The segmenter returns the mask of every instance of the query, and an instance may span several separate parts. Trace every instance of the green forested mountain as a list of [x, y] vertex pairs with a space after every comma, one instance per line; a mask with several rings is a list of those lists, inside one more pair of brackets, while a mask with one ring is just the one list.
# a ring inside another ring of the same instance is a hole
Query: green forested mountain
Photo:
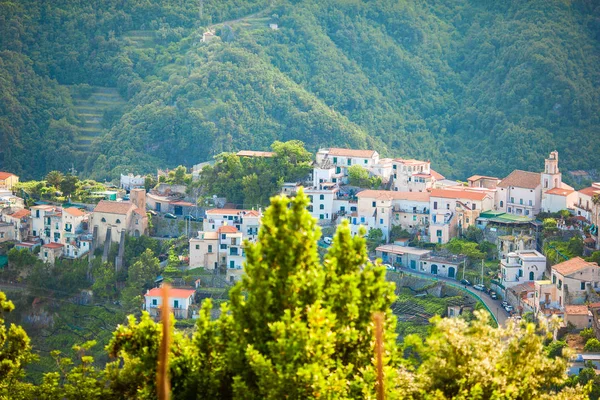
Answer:
[[[286, 1], [244, 0], [225, 1], [207, 0], [104, 0], [86, 1], [0, 0], [0, 169], [8, 169], [27, 177], [39, 177], [51, 169], [68, 168], [73, 162], [78, 170], [98, 179], [113, 178], [122, 171], [150, 172], [155, 168], [202, 162], [221, 152], [244, 148], [267, 149], [274, 140], [301, 139], [311, 150], [328, 145], [377, 148], [384, 155], [430, 158], [441, 172], [460, 179], [474, 173], [503, 175], [515, 168], [538, 170], [546, 153], [558, 148], [564, 169], [597, 169], [600, 164], [595, 156], [600, 150], [600, 6], [595, 0], [507, 0], [502, 2], [487, 0], [306, 0]], [[126, 104], [110, 107], [93, 97], [85, 107], [75, 107], [72, 96], [89, 97], [90, 87], [116, 88]], [[100, 118], [101, 132], [92, 143], [83, 122]], [[200, 41], [206, 28], [214, 29], [218, 37], [207, 44]], [[269, 23], [278, 23], [278, 30], [269, 29]]]

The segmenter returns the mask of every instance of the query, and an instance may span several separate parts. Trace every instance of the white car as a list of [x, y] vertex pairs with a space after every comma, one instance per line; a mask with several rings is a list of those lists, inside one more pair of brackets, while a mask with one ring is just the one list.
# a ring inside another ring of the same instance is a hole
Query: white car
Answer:
[[330, 237], [324, 237], [323, 239], [324, 243], [327, 243], [325, 244], [331, 245], [332, 243], [332, 238]]
[[485, 286], [481, 284], [477, 284], [472, 287], [477, 290], [483, 291], [485, 290]]
[[390, 271], [395, 271], [395, 269], [392, 265], [388, 264], [383, 264], [384, 268], [385, 266], [387, 270]]

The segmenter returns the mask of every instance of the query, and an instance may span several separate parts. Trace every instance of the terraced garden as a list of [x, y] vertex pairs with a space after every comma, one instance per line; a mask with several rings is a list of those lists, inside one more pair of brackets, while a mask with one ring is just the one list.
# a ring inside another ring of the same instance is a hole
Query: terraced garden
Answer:
[[77, 138], [77, 146], [80, 151], [87, 151], [94, 140], [105, 133], [107, 129], [103, 125], [103, 120], [105, 113], [121, 108], [127, 103], [119, 94], [116, 88], [98, 87], [92, 86], [86, 94], [82, 96], [81, 90], [77, 90], [77, 87], [70, 87], [72, 94], [73, 102], [75, 110], [79, 119], [78, 130], [79, 128], [79, 134]]

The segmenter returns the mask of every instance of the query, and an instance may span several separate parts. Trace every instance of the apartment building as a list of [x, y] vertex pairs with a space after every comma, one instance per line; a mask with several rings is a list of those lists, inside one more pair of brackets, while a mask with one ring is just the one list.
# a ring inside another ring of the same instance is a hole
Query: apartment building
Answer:
[[431, 169], [430, 165], [430, 161], [423, 161], [411, 159], [393, 159], [392, 164], [393, 190], [403, 192], [423, 192], [434, 187], [435, 182], [445, 179], [445, 177]]
[[504, 288], [509, 288], [520, 284], [524, 282], [532, 282], [542, 279], [546, 268], [546, 257], [535, 250], [524, 250], [508, 253], [506, 257], [500, 260], [500, 272], [501, 276], [500, 281]]
[[208, 270], [213, 270], [226, 271], [227, 279], [232, 282], [240, 279], [243, 272], [243, 265], [245, 261], [245, 254], [243, 246], [244, 236], [236, 227], [229, 225], [222, 225], [214, 232], [198, 232], [198, 236], [189, 240], [189, 253], [190, 261], [189, 268], [195, 268], [202, 267]]
[[252, 242], [257, 239], [262, 217], [262, 210], [243, 210], [222, 208], [222, 209], [215, 208], [206, 211], [206, 217], [204, 223], [204, 230], [207, 232], [215, 232], [222, 226], [228, 225], [234, 227], [239, 231], [243, 233], [245, 238], [246, 239]]

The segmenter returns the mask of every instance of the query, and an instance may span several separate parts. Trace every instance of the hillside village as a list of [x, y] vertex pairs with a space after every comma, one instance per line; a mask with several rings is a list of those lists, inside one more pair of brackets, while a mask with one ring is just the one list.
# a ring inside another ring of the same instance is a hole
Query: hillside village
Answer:
[[[375, 237], [370, 256], [381, 259], [389, 271], [401, 271], [458, 282], [466, 287], [465, 268], [473, 269], [468, 255], [447, 251], [446, 245], [470, 232], [478, 231], [485, 240], [494, 244], [492, 259], [498, 269], [484, 279], [483, 266], [477, 289], [481, 290], [488, 309], [500, 323], [509, 315], [559, 316], [565, 326], [581, 329], [592, 327], [600, 338], [599, 309], [600, 268], [596, 262], [586, 261], [581, 257], [547, 259], [544, 247], [545, 217], [558, 216], [554, 230], [566, 238], [578, 237], [585, 243], [581, 256], [589, 256], [599, 250], [598, 217], [600, 210], [600, 182], [578, 191], [562, 181], [558, 151], [550, 152], [539, 172], [516, 170], [503, 178], [475, 175], [462, 182], [451, 180], [436, 172], [429, 161], [382, 157], [374, 150], [324, 148], [315, 153], [311, 174], [296, 182], [283, 182], [281, 194], [296, 196], [301, 189], [309, 200], [308, 210], [326, 234], [342, 223], [348, 223], [354, 236], [364, 229], [368, 238]], [[236, 282], [244, 273], [244, 243], [257, 241], [263, 208], [242, 209], [222, 197], [199, 201], [197, 193], [190, 193], [185, 183], [171, 184], [160, 178], [168, 175], [169, 171], [157, 171], [157, 184], [148, 190], [145, 176], [121, 175], [118, 187], [94, 193], [97, 202], [57, 204], [40, 200], [31, 205], [19, 195], [19, 177], [9, 172], [0, 172], [0, 243], [35, 254], [43, 262], [53, 264], [60, 258], [93, 260], [96, 256], [114, 264], [117, 270], [122, 267], [126, 236], [186, 237], [189, 252], [179, 255], [181, 270], [200, 270], [223, 277], [228, 284]], [[171, 294], [177, 318], [197, 317], [193, 309], [195, 287], [184, 285]], [[161, 302], [160, 294], [154, 289], [146, 293], [143, 307], [157, 318]], [[269, 159], [276, 153], [260, 151], [239, 151], [237, 157]], [[192, 182], [201, 178], [206, 162], [192, 167]], [[165, 235], [150, 226], [159, 222], [167, 229]], [[332, 237], [325, 235], [320, 244], [325, 248], [331, 244]], [[494, 311], [493, 299], [499, 297]]]

